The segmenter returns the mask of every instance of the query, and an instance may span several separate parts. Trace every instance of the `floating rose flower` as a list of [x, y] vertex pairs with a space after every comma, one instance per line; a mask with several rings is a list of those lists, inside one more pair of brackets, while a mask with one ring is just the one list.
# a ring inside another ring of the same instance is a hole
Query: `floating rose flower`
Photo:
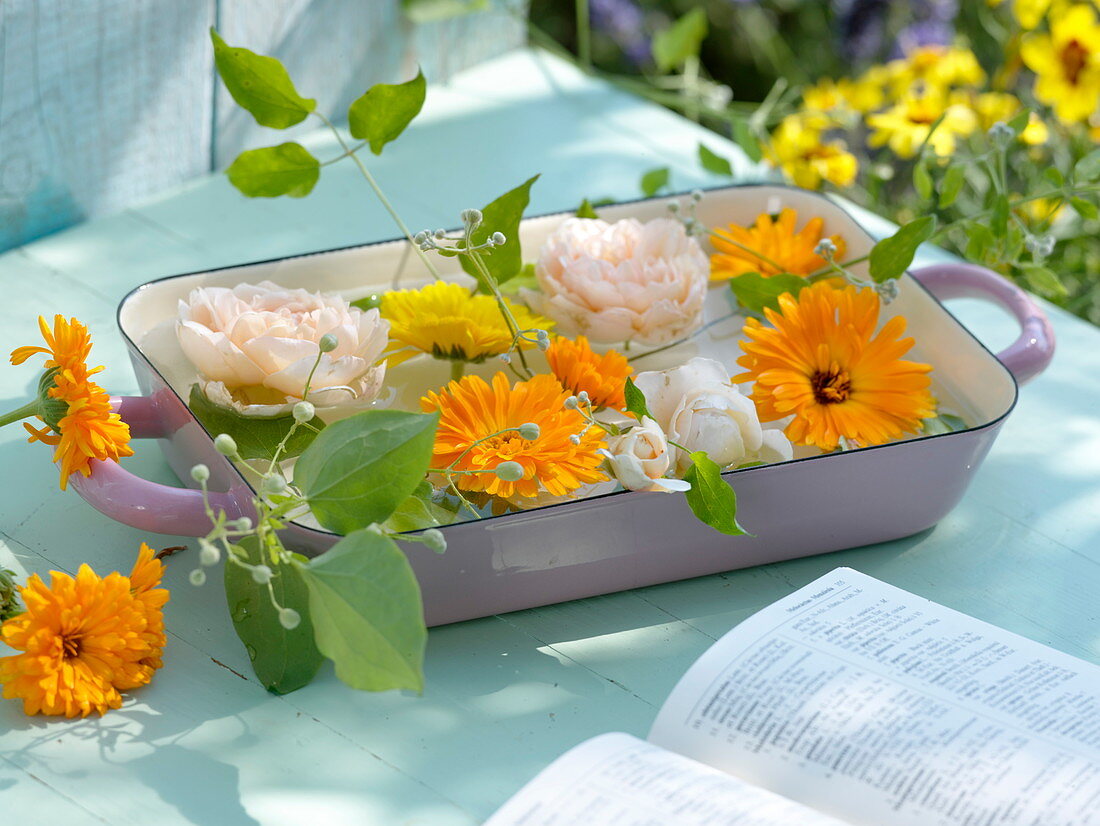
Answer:
[[565, 219], [541, 248], [535, 272], [542, 291], [524, 290], [524, 299], [537, 311], [557, 321], [559, 331], [568, 335], [583, 334], [594, 342], [611, 343], [631, 341], [649, 345], [660, 345], [692, 333], [701, 326], [708, 279], [708, 260], [696, 240], [688, 236], [680, 222], [664, 218], [643, 223], [631, 218], [610, 224], [600, 219]]
[[[792, 456], [791, 444], [777, 430], [764, 431], [752, 401], [731, 384], [728, 373], [720, 362], [697, 356], [681, 366], [660, 372], [652, 371], [638, 374], [634, 381], [645, 397], [648, 409], [669, 440], [692, 452], [703, 450], [717, 464], [724, 467], [758, 461], [770, 462], [789, 460]], [[681, 472], [686, 471], [691, 462], [689, 454], [674, 448], [674, 462]]]
[[[301, 401], [308, 381], [308, 400], [321, 411], [334, 408], [351, 409], [368, 405], [375, 399], [384, 378], [384, 365], [377, 364], [387, 344], [388, 325], [375, 309], [364, 311], [351, 307], [343, 297], [280, 287], [267, 281], [255, 285], [241, 284], [232, 289], [213, 287], [195, 289], [186, 302], [180, 301], [177, 333], [182, 349], [203, 378], [203, 390], [212, 402], [233, 408], [246, 415], [269, 416], [289, 412], [295, 402]], [[321, 353], [321, 339], [328, 334], [336, 340], [335, 349]]]
[[660, 492], [686, 491], [691, 487], [690, 483], [680, 479], [664, 478], [671, 466], [671, 450], [666, 437], [660, 426], [652, 418], [643, 417], [640, 423], [622, 435], [610, 438], [605, 456], [616, 479], [628, 490], [640, 490]]

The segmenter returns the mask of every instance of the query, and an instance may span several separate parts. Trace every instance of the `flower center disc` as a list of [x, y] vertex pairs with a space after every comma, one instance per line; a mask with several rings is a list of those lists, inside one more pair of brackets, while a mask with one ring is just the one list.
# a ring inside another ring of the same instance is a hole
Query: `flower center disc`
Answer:
[[65, 659], [76, 659], [80, 655], [82, 648], [80, 636], [64, 636], [62, 639], [62, 646], [63, 654]]
[[811, 377], [811, 385], [815, 400], [820, 404], [826, 405], [845, 401], [849, 396], [851, 391], [849, 374], [835, 366], [828, 371], [816, 371]]
[[1060, 56], [1067, 80], [1072, 84], [1076, 86], [1080, 74], [1088, 60], [1089, 52], [1074, 38], [1063, 48]]

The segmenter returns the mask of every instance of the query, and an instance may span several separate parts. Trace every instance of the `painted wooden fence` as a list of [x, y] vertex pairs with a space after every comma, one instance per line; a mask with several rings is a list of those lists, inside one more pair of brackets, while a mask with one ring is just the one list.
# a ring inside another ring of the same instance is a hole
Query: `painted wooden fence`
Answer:
[[372, 83], [407, 79], [421, 66], [431, 82], [445, 81], [453, 72], [521, 44], [524, 34], [515, 0], [499, 0], [492, 10], [447, 20], [413, 24], [403, 11], [400, 0], [0, 0], [0, 251], [94, 216], [119, 210], [228, 163], [241, 149], [272, 142], [272, 132], [262, 129], [232, 103], [215, 76], [208, 29], [215, 25], [229, 43], [271, 54], [284, 61], [302, 94], [315, 98], [325, 112], [340, 112]]

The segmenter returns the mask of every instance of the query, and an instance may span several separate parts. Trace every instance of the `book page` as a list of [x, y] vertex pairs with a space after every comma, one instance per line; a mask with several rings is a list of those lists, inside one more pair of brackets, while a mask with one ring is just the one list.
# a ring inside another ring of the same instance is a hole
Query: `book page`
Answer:
[[614, 733], [592, 738], [564, 754], [517, 793], [484, 826], [849, 826], [842, 822], [626, 734]]
[[650, 733], [651, 741], [855, 824], [903, 826], [1100, 826], [1100, 668], [946, 608], [843, 567], [754, 615], [721, 639], [696, 662], [670, 695]]

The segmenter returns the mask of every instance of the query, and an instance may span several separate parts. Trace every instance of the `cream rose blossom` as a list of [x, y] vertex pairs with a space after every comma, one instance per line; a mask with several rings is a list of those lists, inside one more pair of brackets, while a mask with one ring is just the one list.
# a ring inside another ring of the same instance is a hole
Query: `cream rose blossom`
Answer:
[[[202, 377], [202, 387], [210, 400], [249, 415], [268, 416], [286, 412], [301, 398], [308, 378], [310, 385], [308, 399], [321, 412], [352, 409], [370, 404], [378, 394], [384, 377], [384, 365], [376, 364], [388, 342], [388, 323], [380, 318], [377, 308], [361, 312], [340, 296], [283, 288], [267, 280], [255, 285], [241, 284], [231, 289], [219, 287], [197, 288], [179, 305], [177, 333], [181, 348]], [[336, 340], [336, 348], [320, 355], [320, 339], [330, 333]]]
[[648, 345], [661, 345], [689, 334], [700, 327], [709, 276], [709, 260], [695, 239], [688, 236], [680, 222], [662, 217], [645, 223], [630, 218], [610, 224], [602, 220], [572, 218], [562, 222], [541, 248], [535, 272], [542, 291], [525, 290], [524, 298], [534, 310], [555, 320], [561, 333], [586, 336], [594, 342], [609, 343], [632, 341]]
[[653, 418], [643, 417], [640, 423], [622, 435], [608, 439], [608, 448], [604, 453], [615, 477], [626, 489], [666, 492], [689, 490], [691, 486], [685, 480], [664, 478], [671, 466], [671, 453], [665, 434]]
[[[639, 373], [633, 381], [645, 397], [648, 408], [671, 442], [677, 443], [691, 452], [702, 450], [721, 467], [756, 461], [772, 462], [792, 459], [792, 446], [780, 430], [763, 430], [753, 401], [730, 383], [728, 373], [718, 361], [697, 356], [681, 366], [667, 370]], [[675, 465], [680, 472], [686, 471], [691, 462], [689, 454], [673, 447]]]

